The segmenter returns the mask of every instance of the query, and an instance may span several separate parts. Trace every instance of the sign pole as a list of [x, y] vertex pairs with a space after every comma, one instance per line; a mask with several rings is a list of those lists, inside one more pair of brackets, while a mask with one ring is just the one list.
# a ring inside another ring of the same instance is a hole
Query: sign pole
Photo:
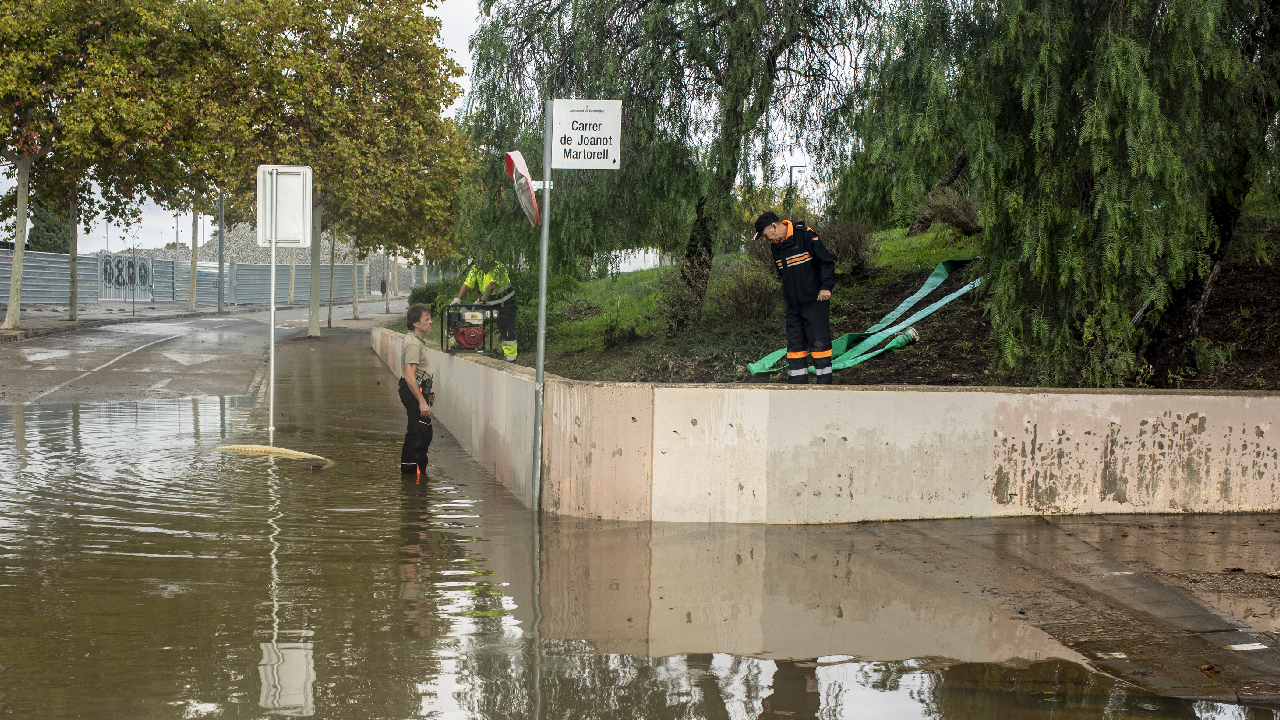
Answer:
[[224, 196], [222, 191], [219, 192], [219, 227], [218, 260], [219, 267], [218, 272], [218, 313], [224, 312], [224, 296], [223, 277], [224, 255], [225, 220], [224, 207]]
[[[312, 230], [313, 210], [312, 170], [309, 166], [259, 165], [257, 171], [257, 246], [270, 249], [269, 291], [268, 412], [269, 416], [267, 424], [269, 444], [274, 444], [274, 417], [277, 293], [277, 255], [280, 236], [284, 234], [286, 245], [293, 248], [310, 247], [314, 239]], [[222, 215], [220, 198], [220, 233], [225, 230]], [[313, 289], [317, 287], [313, 276]]]
[[275, 378], [276, 280], [277, 245], [276, 230], [277, 180], [277, 171], [273, 168], [269, 171], [270, 185], [270, 222], [267, 229], [270, 237], [270, 263], [269, 282], [270, 286], [269, 299], [269, 323], [270, 327], [269, 346], [269, 416], [268, 421], [269, 445], [274, 445], [274, 400]]
[[532, 490], [532, 506], [536, 513], [541, 511], [541, 454], [543, 415], [546, 314], [550, 203], [551, 172], [553, 147], [553, 124], [554, 100], [549, 99], [544, 102], [544, 146], [541, 231], [540, 246], [538, 311], [534, 417]]

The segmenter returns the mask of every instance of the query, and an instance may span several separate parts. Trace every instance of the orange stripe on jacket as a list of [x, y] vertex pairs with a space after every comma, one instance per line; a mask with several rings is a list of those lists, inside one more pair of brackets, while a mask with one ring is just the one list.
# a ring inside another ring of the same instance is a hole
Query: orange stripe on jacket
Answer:
[[805, 261], [811, 259], [811, 255], [807, 253], [803, 255], [786, 261], [788, 265], [797, 263]]

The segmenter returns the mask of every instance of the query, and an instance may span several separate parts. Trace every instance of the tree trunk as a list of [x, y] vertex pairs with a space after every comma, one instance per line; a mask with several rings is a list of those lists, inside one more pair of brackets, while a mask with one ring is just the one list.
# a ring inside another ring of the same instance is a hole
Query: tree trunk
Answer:
[[967, 164], [967, 154], [965, 150], [961, 150], [954, 159], [950, 167], [944, 175], [936, 182], [927, 195], [925, 204], [918, 210], [915, 218], [907, 233], [907, 238], [927, 231], [934, 221], [933, 214], [929, 207], [928, 199], [933, 197], [936, 192], [951, 185], [959, 176], [963, 169]]
[[359, 303], [360, 297], [358, 291], [359, 286], [357, 277], [358, 261], [356, 250], [357, 243], [353, 237], [351, 252], [352, 278], [353, 320], [359, 320]]
[[198, 197], [192, 201], [192, 221], [191, 254], [189, 289], [187, 312], [195, 312], [197, 287], [198, 222], [199, 215], [197, 209]]
[[333, 241], [331, 243], [331, 251], [329, 281], [329, 289], [327, 327], [332, 329], [334, 272], [336, 259], [336, 255], [337, 233], [335, 228]]
[[[1209, 255], [1211, 270], [1208, 274], [1190, 281], [1182, 288], [1174, 292], [1171, 300], [1152, 333], [1152, 342], [1145, 354], [1152, 368], [1151, 384], [1157, 387], [1171, 387], [1177, 384], [1173, 376], [1195, 366], [1193, 342], [1199, 334], [1199, 325], [1221, 266], [1231, 247], [1241, 217], [1243, 200], [1248, 187], [1239, 187], [1236, 192], [1224, 191], [1211, 196], [1208, 203], [1210, 216], [1217, 229], [1218, 240], [1216, 248]], [[1244, 177], [1243, 168], [1237, 177]]]
[[320, 337], [319, 310], [320, 289], [318, 272], [321, 256], [322, 226], [322, 202], [321, 195], [318, 191], [314, 196], [313, 203], [313, 219], [309, 292], [308, 337]]
[[78, 321], [78, 208], [79, 204], [78, 189], [74, 188], [70, 191], [69, 206], [69, 321]]
[[767, 111], [777, 70], [777, 57], [772, 55], [764, 60], [766, 67], [763, 78], [739, 68], [760, 53], [756, 22], [747, 3], [733, 6], [728, 22], [733, 27], [722, 67], [723, 75], [719, 108], [720, 114], [719, 133], [713, 146], [714, 171], [703, 194], [699, 198], [680, 276], [694, 298], [669, 321], [669, 332], [678, 333], [700, 321], [702, 304], [709, 280], [715, 248], [715, 239], [723, 221], [731, 212], [732, 198], [749, 132]]
[[12, 260], [9, 301], [5, 319], [0, 329], [14, 329], [19, 327], [21, 306], [22, 266], [27, 234], [27, 210], [29, 194], [29, 181], [31, 165], [33, 161], [31, 157], [18, 157], [13, 161], [17, 171], [17, 203], [15, 219], [15, 239]]

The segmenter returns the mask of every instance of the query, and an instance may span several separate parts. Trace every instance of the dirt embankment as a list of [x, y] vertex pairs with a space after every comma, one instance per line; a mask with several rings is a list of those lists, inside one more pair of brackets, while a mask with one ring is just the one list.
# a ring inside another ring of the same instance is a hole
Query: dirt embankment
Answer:
[[[785, 345], [783, 321], [780, 317], [751, 324], [725, 324], [707, 321], [699, 330], [672, 338], [659, 333], [635, 336], [587, 350], [559, 352], [549, 347], [547, 371], [566, 377], [587, 380], [654, 382], [766, 382], [780, 378], [750, 377], [745, 365]], [[1249, 258], [1232, 258], [1222, 268], [1201, 323], [1202, 335], [1225, 363], [1204, 374], [1191, 369], [1181, 380], [1181, 387], [1214, 390], [1280, 390], [1280, 270]], [[994, 371], [992, 359], [995, 355], [988, 321], [977, 296], [968, 293], [915, 325], [920, 342], [907, 348], [883, 354], [859, 366], [834, 373], [836, 384], [865, 385], [1017, 385], [1017, 380]], [[865, 330], [922, 286], [931, 269], [903, 273], [878, 271], [852, 280], [841, 275], [842, 286], [832, 300], [832, 337]], [[960, 270], [916, 306], [917, 310], [953, 291], [973, 278]], [[521, 353], [521, 364], [533, 364], [533, 352]]]

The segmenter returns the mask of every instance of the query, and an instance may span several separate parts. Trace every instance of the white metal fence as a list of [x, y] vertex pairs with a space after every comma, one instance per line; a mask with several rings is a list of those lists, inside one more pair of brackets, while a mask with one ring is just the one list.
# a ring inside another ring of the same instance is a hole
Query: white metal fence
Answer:
[[[40, 303], [69, 304], [70, 282], [69, 255], [27, 251], [23, 253], [21, 303]], [[99, 266], [97, 256], [81, 255], [77, 257], [78, 303], [97, 303]], [[13, 249], [0, 250], [0, 302], [7, 302], [13, 261]]]
[[[130, 255], [100, 255], [97, 259], [98, 275], [97, 292], [99, 299], [124, 300], [136, 300], [152, 301], [153, 261], [149, 258], [135, 258]], [[24, 270], [24, 292], [26, 283], [26, 276]]]
[[[188, 298], [190, 283], [190, 262], [175, 261], [118, 255], [80, 255], [77, 265], [79, 303], [94, 303], [100, 300], [127, 301], [134, 299], [151, 302], [185, 302]], [[69, 300], [69, 256], [28, 251], [23, 254], [22, 303], [66, 304]], [[270, 265], [264, 264], [225, 263], [222, 275], [224, 303], [232, 305], [268, 304]], [[218, 298], [218, 263], [198, 262], [196, 270], [196, 301], [202, 304], [215, 304]], [[353, 265], [333, 266], [332, 301], [351, 302]], [[308, 303], [311, 278], [311, 265], [296, 265], [293, 287], [294, 304]], [[0, 302], [7, 300], [12, 264], [12, 250], [0, 250]], [[276, 301], [283, 304], [289, 300], [289, 264], [277, 264], [276, 269]], [[330, 267], [322, 264], [317, 272], [321, 302], [330, 300]], [[364, 296], [379, 283], [369, 282], [365, 263], [353, 268], [360, 282], [359, 293]], [[414, 273], [411, 281], [419, 281], [422, 275]]]

